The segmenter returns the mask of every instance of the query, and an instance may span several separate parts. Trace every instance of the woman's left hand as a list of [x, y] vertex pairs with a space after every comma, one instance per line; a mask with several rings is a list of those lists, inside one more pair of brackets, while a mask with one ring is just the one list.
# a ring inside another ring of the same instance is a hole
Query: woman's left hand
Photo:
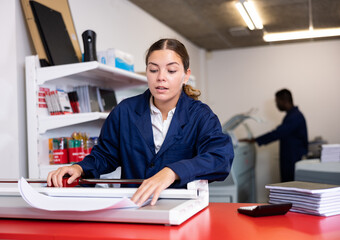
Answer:
[[178, 175], [171, 169], [167, 167], [163, 168], [163, 169], [153, 176], [143, 181], [143, 182], [132, 197], [131, 200], [135, 203], [140, 206], [148, 199], [153, 195], [151, 203], [151, 205], [155, 205], [156, 201], [158, 200], [159, 196], [162, 191], [170, 186], [174, 181], [179, 179]]

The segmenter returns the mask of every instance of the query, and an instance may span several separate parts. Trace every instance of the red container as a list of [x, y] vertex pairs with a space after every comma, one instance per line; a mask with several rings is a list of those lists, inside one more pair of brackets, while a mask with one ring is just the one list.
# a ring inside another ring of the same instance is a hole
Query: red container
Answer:
[[68, 156], [67, 147], [67, 143], [66, 138], [62, 138], [54, 138], [53, 141], [53, 163], [56, 164], [65, 164], [69, 163]]
[[53, 150], [53, 163], [56, 164], [65, 164], [69, 163], [68, 158], [68, 156], [67, 149], [56, 149], [58, 150]]

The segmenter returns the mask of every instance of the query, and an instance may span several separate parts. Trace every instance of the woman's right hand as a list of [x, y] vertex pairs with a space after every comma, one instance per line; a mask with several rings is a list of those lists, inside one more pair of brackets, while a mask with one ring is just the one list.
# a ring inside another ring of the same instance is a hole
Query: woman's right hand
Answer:
[[71, 184], [74, 180], [78, 178], [83, 174], [83, 170], [81, 166], [76, 164], [73, 164], [75, 165], [61, 167], [56, 170], [49, 172], [47, 179], [47, 184], [48, 186], [52, 186], [52, 182], [54, 187], [63, 187], [62, 180], [65, 175], [68, 174], [70, 177], [67, 182], [69, 184]]

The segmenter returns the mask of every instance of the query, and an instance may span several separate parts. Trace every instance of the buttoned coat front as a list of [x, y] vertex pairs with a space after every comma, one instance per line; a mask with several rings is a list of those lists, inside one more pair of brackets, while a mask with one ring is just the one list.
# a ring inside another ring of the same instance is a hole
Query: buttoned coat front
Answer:
[[187, 183], [196, 179], [219, 180], [224, 180], [229, 174], [234, 156], [232, 143], [230, 137], [222, 132], [220, 123], [217, 117], [207, 105], [191, 98], [182, 92], [176, 107], [175, 112], [165, 139], [158, 153], [155, 152], [149, 104], [151, 94], [148, 90], [143, 94], [124, 100], [114, 108], [106, 120], [102, 128], [98, 143], [84, 160], [78, 163], [83, 169], [86, 177], [99, 178], [100, 175], [114, 171], [117, 167], [121, 166], [121, 179], [146, 179], [152, 176], [165, 167], [169, 167], [179, 176], [180, 180], [174, 183], [172, 187], [183, 187]]

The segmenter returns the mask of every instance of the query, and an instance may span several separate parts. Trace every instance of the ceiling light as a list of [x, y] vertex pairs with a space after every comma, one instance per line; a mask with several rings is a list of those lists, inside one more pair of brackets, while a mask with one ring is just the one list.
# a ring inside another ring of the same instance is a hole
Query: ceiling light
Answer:
[[304, 39], [313, 38], [327, 37], [340, 36], [340, 28], [334, 28], [332, 29], [322, 29], [314, 30], [316, 29], [311, 30], [299, 31], [290, 32], [274, 33], [265, 34], [263, 37], [264, 41], [269, 42], [281, 41], [292, 40]]
[[243, 3], [252, 21], [257, 29], [263, 29], [263, 26], [262, 21], [259, 16], [257, 12], [253, 3], [249, 1], [247, 3], [247, 1]]
[[236, 5], [236, 7], [241, 15], [243, 19], [247, 25], [250, 30], [254, 30], [255, 28], [254, 24], [253, 23], [247, 13], [245, 9], [241, 3], [239, 2], [237, 2]]
[[236, 7], [250, 30], [259, 29], [263, 29], [263, 25], [261, 20], [257, 12], [253, 3], [249, 1], [245, 1], [243, 0], [241, 1], [236, 3]]

